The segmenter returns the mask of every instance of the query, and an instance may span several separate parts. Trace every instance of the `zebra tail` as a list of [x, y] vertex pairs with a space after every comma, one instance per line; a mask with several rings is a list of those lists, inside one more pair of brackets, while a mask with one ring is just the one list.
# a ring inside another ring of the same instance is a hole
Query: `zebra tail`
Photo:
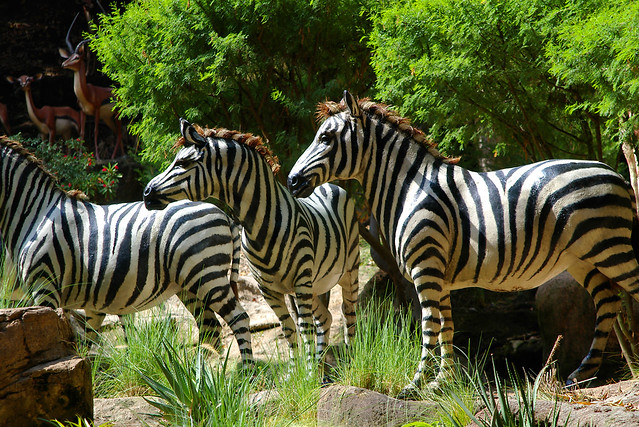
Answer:
[[232, 261], [231, 265], [230, 278], [230, 285], [235, 295], [235, 297], [239, 299], [239, 293], [237, 284], [239, 279], [239, 270], [241, 251], [240, 225], [231, 220], [230, 225], [233, 247]]

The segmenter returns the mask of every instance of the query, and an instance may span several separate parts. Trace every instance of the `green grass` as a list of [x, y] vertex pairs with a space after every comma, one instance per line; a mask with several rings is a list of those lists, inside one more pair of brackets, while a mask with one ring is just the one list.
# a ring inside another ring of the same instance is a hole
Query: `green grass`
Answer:
[[357, 308], [357, 327], [355, 336], [348, 348], [340, 354], [340, 362], [335, 370], [336, 379], [339, 383], [369, 389], [395, 397], [412, 378], [420, 358], [421, 336], [419, 328], [411, 328], [410, 319], [410, 313], [399, 314], [394, 311], [392, 301], [388, 299], [378, 302], [374, 297], [369, 305]]
[[159, 357], [166, 358], [168, 351], [180, 352], [187, 348], [193, 348], [192, 344], [185, 338], [185, 334], [170, 317], [166, 311], [162, 309], [152, 311], [147, 320], [135, 320], [130, 316], [124, 317], [127, 333], [126, 341], [119, 326], [110, 331], [105, 331], [88, 347], [80, 346], [80, 353], [89, 356], [92, 360], [94, 392], [95, 397], [109, 397], [142, 396], [149, 393], [150, 389], [143, 379], [143, 375], [155, 379], [162, 377], [162, 372], [154, 358]]
[[222, 426], [264, 426], [263, 417], [248, 400], [252, 385], [252, 371], [229, 371], [227, 360], [217, 367], [209, 364], [202, 348], [195, 350], [183, 347], [177, 351], [163, 341], [163, 354], [153, 354], [154, 363], [161, 369], [163, 375], [161, 381], [141, 373], [143, 381], [151, 388], [154, 398], [146, 398], [150, 403], [161, 411], [162, 416], [170, 425], [195, 427]]
[[0, 308], [12, 308], [25, 307], [33, 304], [29, 295], [18, 290], [14, 293], [14, 288], [17, 288], [18, 280], [16, 270], [13, 266], [10, 261], [7, 260], [4, 247], [0, 251]]

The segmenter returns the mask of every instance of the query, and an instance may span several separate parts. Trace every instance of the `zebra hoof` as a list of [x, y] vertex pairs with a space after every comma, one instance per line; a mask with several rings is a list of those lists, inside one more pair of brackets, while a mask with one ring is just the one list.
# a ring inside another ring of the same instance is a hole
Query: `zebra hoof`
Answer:
[[333, 379], [328, 375], [324, 375], [322, 378], [321, 383], [321, 388], [326, 387], [334, 383]]
[[420, 396], [419, 388], [413, 383], [411, 383], [407, 386], [398, 394], [397, 399], [402, 400], [417, 400]]

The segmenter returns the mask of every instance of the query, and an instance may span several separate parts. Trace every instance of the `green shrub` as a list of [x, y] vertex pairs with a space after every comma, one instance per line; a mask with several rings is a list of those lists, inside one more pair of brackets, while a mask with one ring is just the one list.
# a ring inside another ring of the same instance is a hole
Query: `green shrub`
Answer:
[[228, 357], [220, 366], [212, 367], [206, 359], [201, 348], [196, 351], [184, 348], [176, 349], [163, 340], [161, 354], [154, 353], [152, 358], [163, 374], [162, 382], [140, 372], [142, 378], [152, 391], [154, 398], [146, 398], [146, 400], [161, 411], [162, 418], [177, 426], [243, 426], [262, 425], [257, 412], [248, 400], [251, 387], [250, 375], [245, 371], [228, 371]]
[[56, 179], [60, 187], [65, 191], [80, 190], [91, 199], [99, 195], [105, 201], [112, 199], [118, 186], [119, 180], [122, 176], [119, 171], [117, 163], [98, 166], [93, 153], [87, 152], [82, 141], [78, 139], [72, 139], [60, 144], [53, 145], [39, 139], [25, 139], [18, 135], [14, 137], [33, 153], [37, 158], [41, 160], [46, 168]]

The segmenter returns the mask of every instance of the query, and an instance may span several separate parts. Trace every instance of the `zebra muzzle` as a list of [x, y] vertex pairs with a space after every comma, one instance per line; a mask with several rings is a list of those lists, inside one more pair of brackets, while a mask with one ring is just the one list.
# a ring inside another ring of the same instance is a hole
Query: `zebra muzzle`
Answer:
[[313, 188], [309, 180], [305, 177], [298, 174], [292, 174], [288, 176], [287, 185], [289, 190], [293, 196], [302, 198], [307, 197], [313, 192]]
[[162, 201], [161, 200], [158, 194], [152, 186], [146, 185], [148, 186], [144, 189], [143, 196], [145, 207], [149, 210], [160, 210], [164, 208], [167, 204]]

